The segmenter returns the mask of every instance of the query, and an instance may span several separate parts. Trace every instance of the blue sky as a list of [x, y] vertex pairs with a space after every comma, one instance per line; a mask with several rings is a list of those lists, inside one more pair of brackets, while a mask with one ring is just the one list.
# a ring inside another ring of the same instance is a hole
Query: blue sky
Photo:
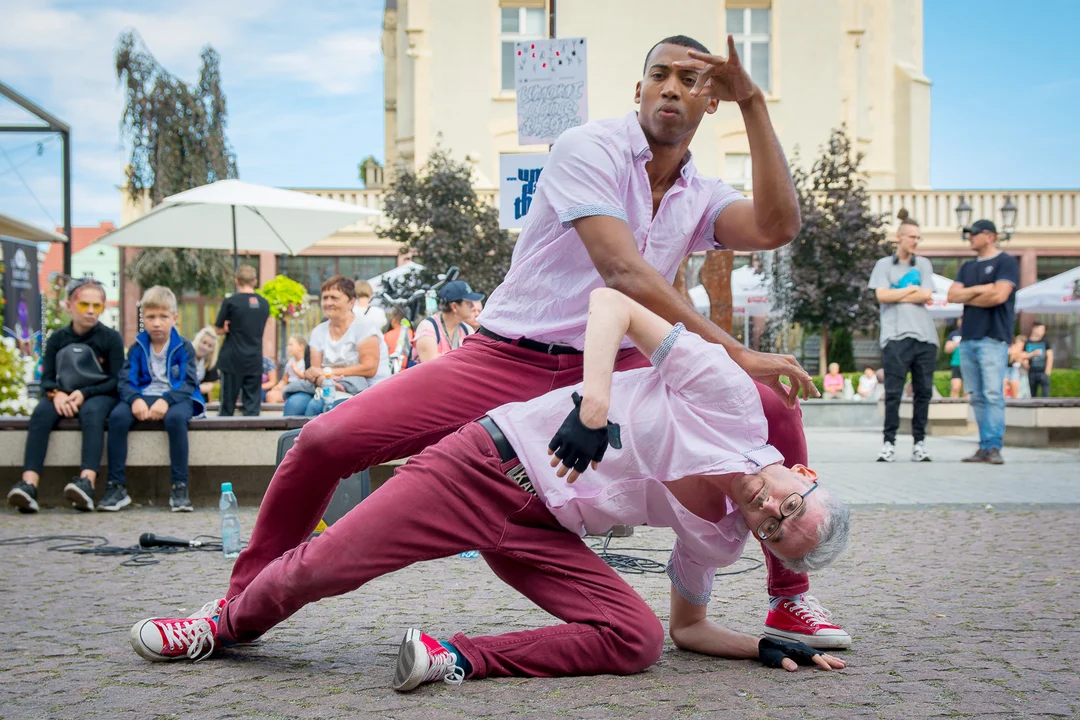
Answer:
[[[74, 220], [78, 226], [119, 219], [119, 193], [125, 156], [117, 134], [122, 101], [111, 61], [118, 35], [135, 27], [164, 66], [190, 83], [196, 80], [199, 52], [207, 42], [219, 51], [230, 114], [229, 138], [237, 154], [241, 179], [273, 185], [359, 187], [356, 166], [366, 155], [383, 156], [381, 54], [379, 49], [383, 0], [322, 0], [319, 4], [269, 0], [253, 3], [192, 0], [178, 3], [99, 0], [0, 0], [0, 79], [73, 126]], [[924, 71], [932, 79], [931, 180], [935, 188], [1080, 188], [1080, 55], [1073, 36], [1080, 23], [1080, 0], [1046, 0], [1033, 4], [994, 0], [924, 0]], [[0, 211], [49, 228], [61, 220], [59, 142], [43, 136], [0, 135], [0, 206]], [[0, 99], [0, 123], [20, 123], [29, 120], [19, 109]]]

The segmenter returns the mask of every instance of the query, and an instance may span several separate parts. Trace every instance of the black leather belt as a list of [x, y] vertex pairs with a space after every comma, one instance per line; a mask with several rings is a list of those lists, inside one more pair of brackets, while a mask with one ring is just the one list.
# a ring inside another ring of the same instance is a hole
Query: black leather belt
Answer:
[[523, 489], [533, 495], [537, 494], [530, 479], [527, 474], [523, 465], [518, 458], [512, 446], [492, 418], [484, 416], [476, 422], [490, 435], [500, 456], [500, 460], [504, 463], [519, 460], [515, 465], [506, 471], [506, 475], [513, 480]]
[[477, 332], [482, 335], [503, 342], [509, 343], [527, 349], [542, 353], [554, 355], [571, 354], [581, 354], [582, 351], [565, 344], [553, 343], [544, 343], [526, 338], [508, 338], [500, 335], [482, 326], [481, 326]]

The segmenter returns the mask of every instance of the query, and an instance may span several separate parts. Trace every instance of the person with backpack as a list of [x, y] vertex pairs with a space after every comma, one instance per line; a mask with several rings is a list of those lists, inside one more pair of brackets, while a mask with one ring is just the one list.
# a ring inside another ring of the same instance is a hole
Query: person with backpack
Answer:
[[67, 288], [66, 308], [71, 318], [70, 324], [55, 331], [46, 343], [42, 369], [41, 389], [43, 396], [32, 413], [27, 438], [22, 478], [7, 494], [7, 503], [26, 515], [38, 512], [37, 491], [44, 465], [51, 432], [62, 417], [78, 419], [82, 436], [80, 474], [64, 487], [64, 496], [77, 510], [94, 511], [94, 487], [100, 469], [107, 417], [118, 401], [117, 384], [124, 358], [123, 341], [119, 333], [99, 322], [106, 305], [105, 288], [89, 275], [72, 281]]
[[445, 284], [438, 292], [439, 311], [418, 324], [413, 342], [415, 350], [414, 357], [416, 361], [422, 363], [430, 361], [459, 347], [463, 339], [474, 332], [469, 324], [473, 320], [474, 310], [473, 304], [480, 302], [485, 298], [483, 294], [473, 292], [470, 286], [464, 281], [457, 280]]

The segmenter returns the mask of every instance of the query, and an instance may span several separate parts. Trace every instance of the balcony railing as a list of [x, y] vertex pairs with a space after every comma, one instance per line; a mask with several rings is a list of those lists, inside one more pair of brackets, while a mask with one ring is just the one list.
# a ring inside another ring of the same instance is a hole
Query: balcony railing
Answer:
[[[1080, 234], [1080, 190], [1025, 190], [971, 191], [949, 190], [878, 190], [869, 192], [871, 208], [875, 213], [885, 213], [894, 219], [900, 208], [905, 208], [927, 233], [956, 231], [957, 225], [955, 210], [962, 194], [973, 208], [972, 219], [989, 218], [1000, 224], [1000, 208], [1005, 204], [1006, 196], [1011, 196], [1017, 207], [1017, 233], [1045, 233]], [[382, 210], [383, 189], [301, 188], [297, 190], [329, 199], [374, 209]], [[343, 228], [341, 232], [371, 232], [380, 220], [375, 218]], [[494, 190], [478, 190], [478, 194], [489, 204], [496, 204], [498, 193]]]
[[924, 232], [953, 232], [958, 229], [955, 209], [963, 195], [972, 208], [972, 221], [985, 217], [1001, 224], [1000, 208], [1006, 203], [1006, 196], [1010, 196], [1017, 207], [1017, 233], [1080, 233], [1080, 190], [1006, 190], [984, 191], [942, 190], [917, 191], [913, 190], [870, 191], [870, 204], [874, 212], [885, 213], [894, 218], [902, 207], [920, 223]]

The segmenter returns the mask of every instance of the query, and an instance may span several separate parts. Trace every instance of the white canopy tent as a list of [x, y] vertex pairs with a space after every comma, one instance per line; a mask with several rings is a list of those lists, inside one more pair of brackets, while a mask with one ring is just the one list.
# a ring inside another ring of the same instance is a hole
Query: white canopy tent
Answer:
[[963, 305], [959, 303], [951, 303], [947, 301], [948, 290], [954, 281], [938, 274], [933, 274], [934, 288], [931, 299], [926, 305], [934, 319], [948, 319], [961, 317], [963, 313]]
[[413, 261], [409, 261], [390, 270], [368, 279], [373, 291], [375, 300], [378, 300], [384, 289], [384, 285], [386, 281], [398, 278], [415, 271], [419, 271], [423, 269], [422, 265]]
[[[740, 316], [751, 317], [765, 317], [771, 312], [772, 306], [770, 295], [771, 284], [769, 278], [762, 274], [757, 274], [751, 266], [743, 266], [732, 271], [731, 282], [733, 313]], [[704, 315], [708, 315], [710, 308], [710, 301], [704, 286], [698, 285], [688, 291], [695, 308]]]
[[294, 191], [231, 180], [222, 180], [168, 197], [146, 215], [106, 235], [99, 241], [112, 246], [156, 247], [232, 250], [235, 258], [241, 252], [270, 252], [294, 255], [345, 226], [365, 217], [380, 215], [379, 211]]
[[1015, 310], [1034, 313], [1080, 313], [1080, 266], [1017, 291]]

